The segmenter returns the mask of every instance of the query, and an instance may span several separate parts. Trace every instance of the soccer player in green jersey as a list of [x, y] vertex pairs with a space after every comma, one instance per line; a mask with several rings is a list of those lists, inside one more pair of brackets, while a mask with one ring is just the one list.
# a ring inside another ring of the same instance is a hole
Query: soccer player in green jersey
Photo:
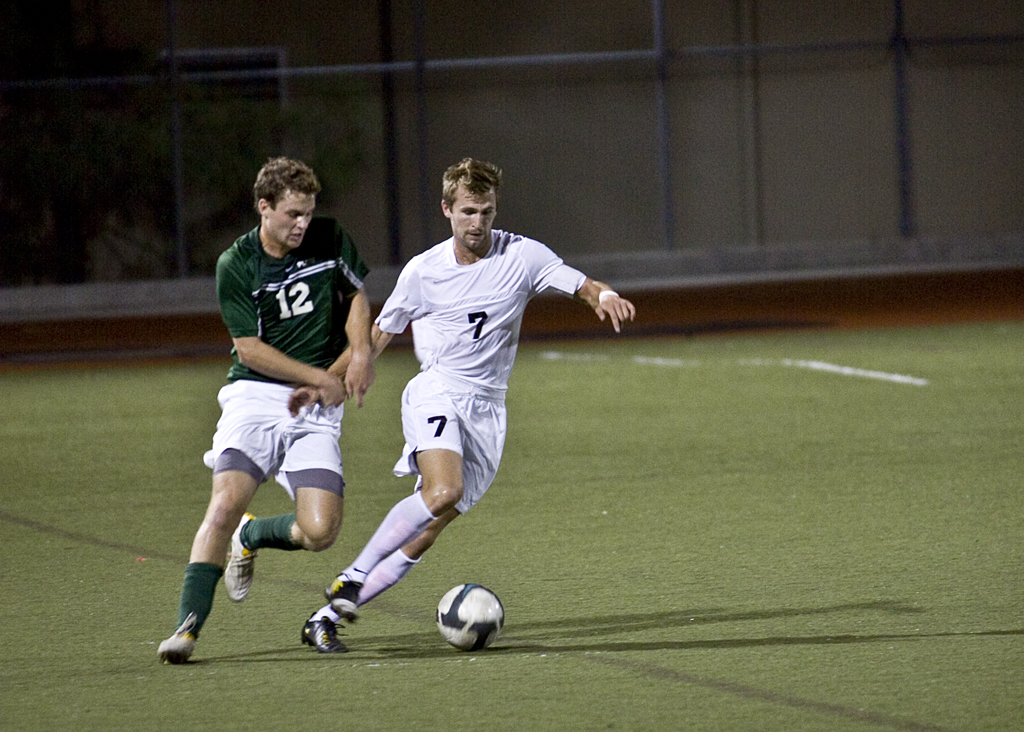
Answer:
[[[194, 651], [195, 641], [211, 609], [216, 585], [223, 574], [228, 596], [237, 603], [245, 599], [251, 586], [256, 552], [263, 548], [321, 551], [334, 543], [342, 523], [344, 486], [339, 438], [345, 399], [355, 397], [359, 406], [375, 378], [370, 344], [370, 306], [362, 283], [368, 271], [348, 234], [332, 219], [312, 216], [320, 185], [312, 169], [295, 159], [270, 159], [258, 173], [253, 195], [261, 223], [226, 250], [218, 260], [216, 282], [222, 316], [234, 344], [228, 382], [217, 395], [222, 411], [211, 449], [203, 459], [214, 470], [211, 500], [193, 543], [181, 594], [177, 631], [159, 646], [159, 658], [167, 663], [184, 663]], [[295, 502], [295, 513], [258, 519], [245, 512], [259, 485], [273, 475]], [[323, 652], [344, 652], [333, 625], [319, 622], [303, 629], [303, 641]], [[292, 416], [287, 402], [295, 387], [315, 387], [323, 398]]]

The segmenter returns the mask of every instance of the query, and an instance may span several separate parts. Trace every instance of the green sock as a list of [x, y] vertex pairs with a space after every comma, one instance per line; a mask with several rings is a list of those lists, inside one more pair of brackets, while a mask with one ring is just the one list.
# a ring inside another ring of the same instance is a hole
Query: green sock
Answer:
[[273, 517], [253, 519], [246, 523], [241, 532], [241, 542], [246, 548], [254, 550], [264, 548], [271, 548], [289, 551], [302, 549], [301, 545], [294, 542], [291, 535], [291, 529], [297, 516], [293, 513]]
[[197, 621], [192, 633], [197, 636], [209, 614], [212, 606], [216, 585], [224, 570], [220, 566], [209, 563], [191, 563], [186, 566], [179, 610], [179, 626], [183, 623], [190, 613], [195, 613]]

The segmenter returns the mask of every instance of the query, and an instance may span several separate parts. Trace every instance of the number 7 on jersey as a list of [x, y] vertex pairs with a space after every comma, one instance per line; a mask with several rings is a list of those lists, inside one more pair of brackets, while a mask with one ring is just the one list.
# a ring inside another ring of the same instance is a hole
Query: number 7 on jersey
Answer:
[[480, 338], [483, 326], [486, 321], [488, 316], [486, 312], [481, 311], [468, 314], [468, 317], [470, 324], [476, 323], [476, 327], [474, 331], [473, 339], [476, 340]]

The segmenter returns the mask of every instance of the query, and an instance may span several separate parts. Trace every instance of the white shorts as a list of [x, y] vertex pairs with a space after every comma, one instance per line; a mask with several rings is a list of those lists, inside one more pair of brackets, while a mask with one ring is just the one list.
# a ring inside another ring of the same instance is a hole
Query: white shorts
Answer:
[[[394, 466], [396, 476], [420, 475], [415, 459], [416, 452], [438, 448], [452, 450], [462, 456], [464, 491], [462, 499], [456, 504], [456, 509], [463, 514], [475, 505], [489, 488], [499, 467], [506, 434], [506, 411], [503, 396], [463, 391], [460, 385], [430, 372], [421, 372], [407, 384], [402, 396], [402, 413], [403, 431], [406, 442], [402, 457]], [[417, 482], [417, 490], [423, 481], [421, 477]]]
[[248, 380], [239, 380], [223, 387], [217, 395], [222, 411], [213, 440], [213, 448], [204, 454], [204, 463], [212, 469], [221, 453], [230, 448], [240, 451], [261, 469], [267, 477], [273, 476], [295, 500], [294, 487], [289, 485], [285, 473], [313, 469], [326, 469], [343, 476], [339, 443], [344, 404], [333, 407], [314, 406], [303, 409], [294, 419], [289, 413], [287, 404], [294, 387], [285, 385]]

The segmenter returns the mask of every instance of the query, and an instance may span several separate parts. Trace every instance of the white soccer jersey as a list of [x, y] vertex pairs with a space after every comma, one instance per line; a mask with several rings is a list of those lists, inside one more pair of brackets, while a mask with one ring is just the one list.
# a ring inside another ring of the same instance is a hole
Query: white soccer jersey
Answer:
[[376, 322], [382, 331], [399, 335], [412, 322], [415, 351], [422, 368], [464, 381], [483, 389], [504, 392], [514, 363], [523, 313], [529, 300], [541, 292], [552, 289], [571, 296], [584, 284], [585, 275], [563, 263], [555, 253], [538, 241], [499, 230], [492, 230], [492, 247], [486, 257], [470, 265], [460, 265], [455, 258], [453, 237], [412, 258], [403, 269]]

